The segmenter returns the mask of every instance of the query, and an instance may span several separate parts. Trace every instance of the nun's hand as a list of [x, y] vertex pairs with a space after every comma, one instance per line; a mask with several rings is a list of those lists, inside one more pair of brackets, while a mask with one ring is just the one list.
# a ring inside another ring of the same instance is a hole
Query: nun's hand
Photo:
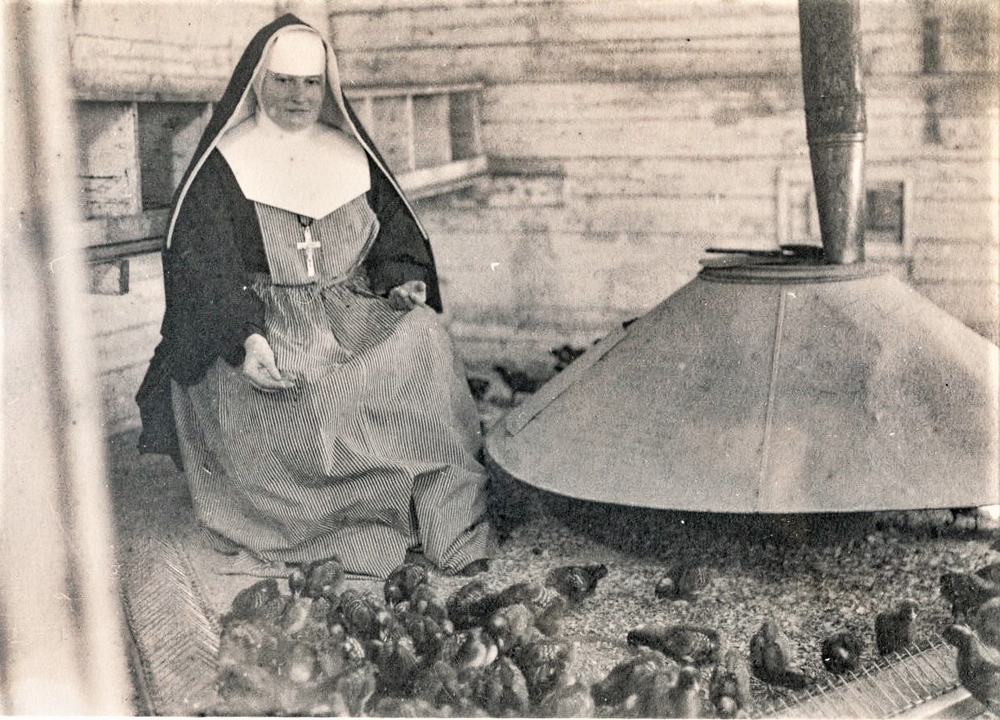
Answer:
[[412, 280], [406, 282], [391, 289], [388, 295], [388, 300], [391, 306], [397, 310], [409, 310], [418, 305], [424, 305], [426, 302], [426, 285], [423, 281], [417, 280]]
[[242, 372], [251, 384], [259, 391], [271, 393], [294, 387], [294, 382], [283, 378], [276, 366], [273, 352], [268, 342], [264, 336], [254, 333], [244, 341], [245, 357], [242, 367]]

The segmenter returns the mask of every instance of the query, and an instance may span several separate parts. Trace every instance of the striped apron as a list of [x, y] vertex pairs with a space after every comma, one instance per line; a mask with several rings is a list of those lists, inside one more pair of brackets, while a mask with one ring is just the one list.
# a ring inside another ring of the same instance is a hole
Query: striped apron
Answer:
[[485, 516], [485, 472], [475, 458], [479, 445], [477, 414], [447, 334], [433, 310], [422, 306], [399, 312], [371, 292], [360, 265], [380, 226], [363, 195], [305, 227], [296, 214], [256, 203], [271, 274], [258, 276], [253, 287], [265, 304], [266, 334], [280, 370], [298, 378], [293, 389], [267, 395], [254, 389], [238, 369], [218, 358], [200, 383], [189, 387], [172, 384], [180, 444], [195, 512], [203, 524], [266, 561], [302, 562], [336, 556], [353, 572], [383, 577], [403, 560], [407, 550], [418, 547], [438, 566], [452, 572], [494, 552], [494, 539]]

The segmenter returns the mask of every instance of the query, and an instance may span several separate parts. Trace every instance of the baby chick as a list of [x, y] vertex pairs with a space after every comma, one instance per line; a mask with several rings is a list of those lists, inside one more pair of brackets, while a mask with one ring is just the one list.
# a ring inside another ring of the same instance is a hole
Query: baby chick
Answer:
[[442, 660], [436, 660], [431, 664], [419, 669], [413, 680], [413, 696], [437, 707], [456, 704], [461, 698], [458, 674], [455, 668]]
[[544, 696], [538, 704], [538, 715], [542, 717], [565, 718], [586, 718], [593, 717], [595, 712], [595, 703], [589, 686], [579, 682], [574, 678], [567, 676], [560, 684]]
[[479, 627], [475, 627], [448, 637], [442, 645], [439, 658], [451, 664], [456, 670], [482, 668], [488, 666], [496, 660], [499, 654], [495, 641]]
[[520, 717], [527, 715], [530, 705], [526, 681], [521, 671], [510, 658], [502, 657], [482, 671], [475, 685], [474, 700], [492, 716], [497, 717], [509, 716]]
[[660, 579], [655, 589], [655, 593], [658, 597], [689, 600], [693, 599], [699, 592], [705, 588], [709, 580], [709, 570], [701, 564], [684, 562], [678, 564], [671, 568], [665, 576]]
[[296, 635], [305, 629], [309, 621], [312, 602], [312, 598], [293, 596], [288, 596], [284, 610], [279, 621], [279, 625], [284, 632], [289, 635]]
[[975, 574], [980, 577], [994, 583], [1000, 583], [1000, 562], [994, 562], [975, 570]]
[[389, 694], [408, 694], [412, 689], [412, 684], [420, 663], [411, 639], [405, 636], [397, 639], [390, 639], [386, 641], [376, 641], [374, 645], [373, 660], [377, 668], [379, 685], [382, 692]]
[[408, 610], [433, 618], [445, 630], [445, 623], [451, 624], [448, 615], [447, 607], [438, 590], [428, 583], [422, 583], [412, 590], [407, 605]]
[[709, 682], [709, 699], [719, 717], [733, 717], [748, 703], [750, 696], [750, 685], [749, 672], [745, 660], [734, 650], [730, 650], [724, 654], [722, 659], [713, 669]]
[[591, 691], [595, 701], [600, 706], [615, 706], [625, 701], [629, 696], [637, 694], [639, 690], [637, 680], [639, 676], [650, 675], [664, 671], [672, 664], [664, 654], [656, 650], [643, 648], [635, 655], [615, 665], [603, 679], [592, 684]]
[[444, 640], [449, 633], [431, 617], [406, 610], [396, 610], [395, 615], [397, 621], [404, 632], [411, 637], [415, 648], [418, 654], [423, 657], [436, 657]]
[[664, 717], [679, 718], [696, 718], [701, 715], [700, 672], [692, 666], [682, 666], [675, 684], [667, 693], [667, 704], [668, 712]]
[[371, 640], [378, 634], [379, 624], [376, 615], [378, 609], [371, 600], [354, 589], [348, 589], [341, 594], [339, 606], [337, 611], [348, 633], [363, 641]]
[[302, 642], [297, 642], [290, 648], [285, 668], [285, 673], [289, 680], [296, 684], [304, 684], [313, 679], [317, 665], [317, 657], [315, 651], [309, 644]]
[[230, 611], [223, 618], [223, 624], [229, 621], [253, 619], [260, 610], [271, 601], [281, 597], [276, 578], [270, 578], [265, 580], [261, 580], [238, 592], [232, 601]]
[[755, 677], [767, 683], [802, 690], [808, 683], [808, 678], [793, 667], [796, 660], [795, 651], [790, 639], [783, 633], [774, 619], [767, 619], [750, 639], [750, 668]]
[[718, 659], [721, 651], [721, 638], [718, 631], [703, 626], [682, 624], [668, 625], [657, 623], [648, 623], [635, 627], [627, 633], [627, 642], [631, 645], [642, 645], [658, 650], [681, 664], [704, 665], [715, 663]]
[[303, 596], [314, 598], [324, 598], [331, 600], [339, 594], [345, 582], [345, 568], [337, 557], [310, 563], [302, 570], [306, 576], [306, 584], [302, 591]]
[[475, 400], [480, 400], [485, 396], [490, 384], [489, 380], [484, 378], [469, 376], [467, 378], [467, 382], [470, 392], [470, 393]]
[[503, 607], [519, 603], [527, 607], [533, 614], [536, 627], [545, 634], [550, 636], [557, 633], [567, 607], [567, 599], [554, 588], [536, 582], [531, 583], [517, 583], [506, 588], [497, 594], [498, 606]]
[[530, 698], [538, 700], [561, 683], [575, 654], [575, 646], [562, 641], [546, 639], [530, 642], [518, 648], [512, 658], [521, 670], [526, 680]]
[[513, 605], [501, 608], [491, 615], [483, 627], [494, 639], [500, 653], [507, 653], [532, 639], [537, 632], [534, 625], [534, 616], [525, 604], [518, 603]]
[[875, 618], [874, 627], [877, 651], [880, 655], [884, 655], [900, 651], [912, 643], [912, 631], [918, 608], [917, 603], [909, 598], [897, 604], [893, 609], [878, 613]]
[[556, 359], [555, 372], [560, 372], [570, 365], [574, 360], [586, 352], [586, 348], [580, 348], [565, 344], [559, 347], [551, 349], [550, 353]]
[[290, 572], [287, 578], [287, 583], [291, 594], [297, 597], [302, 595], [307, 583], [307, 576], [303, 569], [299, 565], [291, 568]]
[[376, 673], [375, 666], [370, 662], [365, 661], [355, 665], [340, 675], [332, 681], [332, 690], [338, 693], [342, 698], [350, 716], [357, 716], [362, 715], [369, 700], [376, 691]]
[[825, 637], [821, 645], [821, 656], [824, 667], [829, 671], [838, 675], [850, 671], [856, 671], [860, 665], [860, 659], [864, 649], [864, 644], [862, 638], [854, 632], [844, 630]]
[[449, 618], [457, 630], [461, 630], [481, 625], [498, 607], [497, 596], [488, 591], [483, 581], [479, 580], [473, 580], [461, 587], [448, 598], [446, 605]]
[[279, 657], [281, 640], [271, 627], [249, 620], [235, 620], [226, 624], [221, 632], [217, 655], [217, 663], [220, 670], [234, 669], [238, 671], [244, 667], [266, 664], [265, 658], [275, 658]]
[[983, 603], [978, 609], [973, 618], [973, 628], [982, 642], [1000, 651], [1000, 596]]
[[949, 626], [943, 633], [946, 640], [959, 651], [956, 662], [959, 680], [968, 692], [986, 707], [992, 714], [1000, 714], [1000, 651], [993, 650], [982, 643], [971, 628], [965, 625], [958, 624]]
[[535, 392], [544, 384], [544, 380], [541, 380], [521, 371], [511, 370], [501, 365], [494, 365], [493, 369], [500, 377], [507, 386], [514, 392], [531, 394]]
[[608, 571], [604, 564], [591, 564], [587, 565], [569, 565], [555, 568], [550, 571], [546, 579], [546, 584], [560, 592], [570, 603], [575, 604], [593, 595], [599, 581], [607, 575]]
[[391, 571], [385, 582], [383, 590], [386, 603], [390, 605], [395, 605], [409, 599], [416, 588], [427, 581], [428, 576], [426, 568], [422, 565], [411, 563], [404, 563]]
[[1000, 596], [1000, 584], [975, 573], [947, 572], [941, 575], [939, 583], [941, 595], [951, 602], [953, 619], [966, 621], [983, 604], [992, 598]]

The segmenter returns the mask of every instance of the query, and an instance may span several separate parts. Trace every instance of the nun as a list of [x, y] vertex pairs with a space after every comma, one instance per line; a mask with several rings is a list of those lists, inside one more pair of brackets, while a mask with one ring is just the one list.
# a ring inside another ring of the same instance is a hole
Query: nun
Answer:
[[496, 543], [486, 515], [485, 472], [479, 461], [480, 439], [476, 409], [449, 338], [437, 315], [442, 306], [429, 239], [392, 174], [343, 96], [334, 53], [318, 31], [289, 14], [261, 29], [249, 44], [209, 122], [174, 199], [163, 256], [166, 305], [159, 343], [137, 396], [143, 423], [140, 451], [170, 454], [186, 476], [194, 512], [217, 550], [232, 556], [229, 568], [255, 575], [281, 575], [292, 565], [336, 557], [353, 573], [383, 577], [406, 559], [423, 562], [450, 573], [472, 574], [485, 569]]

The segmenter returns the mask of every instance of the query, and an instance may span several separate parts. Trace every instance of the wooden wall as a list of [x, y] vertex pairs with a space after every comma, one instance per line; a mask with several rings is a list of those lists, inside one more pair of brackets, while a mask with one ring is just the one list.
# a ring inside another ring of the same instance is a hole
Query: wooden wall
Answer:
[[[67, 5], [81, 165], [79, 174], [83, 215], [90, 219], [139, 218], [138, 213], [166, 205], [208, 116], [208, 103], [218, 99], [240, 54], [254, 32], [289, 8], [323, 27], [326, 13], [322, 2], [289, 3], [272, 0], [242, 0], [238, 3], [216, 3], [187, 0], [164, 2], [77, 0]], [[158, 339], [163, 310], [162, 271], [158, 252], [128, 259], [126, 293], [91, 294], [87, 298], [100, 371], [105, 428], [110, 435], [135, 427], [139, 421], [134, 396]]]
[[[809, 169], [802, 108], [796, 4], [785, 0], [676, 2], [641, 0], [340, 0], [331, 3], [330, 24], [346, 81], [362, 84], [476, 80], [484, 83], [483, 136], [493, 175], [467, 193], [421, 202], [422, 218], [432, 231], [455, 332], [467, 349], [492, 350], [598, 336], [617, 320], [639, 314], [693, 277], [706, 246], [766, 247], [818, 237], [808, 215]], [[907, 184], [907, 246], [894, 236], [871, 235], [868, 252], [981, 333], [997, 339], [997, 84], [998, 10], [987, 0], [926, 3], [921, 0], [862, 0], [869, 125], [868, 173], [872, 183]], [[937, 46], [925, 48], [924, 20], [938, 18]], [[925, 73], [926, 54], [934, 49], [939, 66]]]
[[[331, 32], [347, 87], [481, 82], [482, 137], [492, 172], [464, 191], [418, 201], [418, 211], [430, 230], [443, 276], [447, 318], [466, 358], [542, 357], [553, 344], [584, 343], [604, 334], [617, 321], [639, 314], [695, 276], [706, 246], [763, 247], [815, 237], [800, 85], [796, 4], [791, 0], [405, 0], [242, 0], [238, 3], [78, 0], [69, 6], [73, 75], [79, 101], [108, 116], [91, 128], [92, 114], [81, 123], [83, 204], [91, 218], [124, 216], [165, 203], [185, 151], [160, 139], [196, 137], [206, 103], [216, 99], [252, 32], [288, 9]], [[869, 240], [867, 252], [975, 329], [997, 340], [998, 149], [997, 134], [998, 11], [989, 0], [862, 0], [869, 122], [868, 173], [872, 183], [907, 186], [906, 244], [889, 232]], [[90, 296], [109, 433], [133, 427], [138, 420], [132, 398], [158, 336], [163, 300], [158, 256], [153, 254], [130, 260], [128, 294]], [[170, 162], [145, 167], [124, 161], [131, 149], [152, 146]], [[924, 21], [937, 18], [940, 33], [928, 47]], [[178, 102], [166, 115], [156, 107], [161, 100]], [[930, 46], [938, 66], [925, 68]]]

